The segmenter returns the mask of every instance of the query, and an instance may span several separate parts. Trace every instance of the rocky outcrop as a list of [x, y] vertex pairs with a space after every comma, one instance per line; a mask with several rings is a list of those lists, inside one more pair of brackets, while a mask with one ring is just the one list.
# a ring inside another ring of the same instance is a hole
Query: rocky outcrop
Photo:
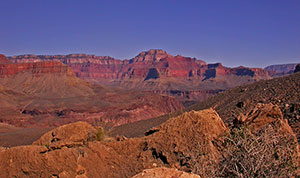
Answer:
[[[292, 135], [295, 137], [294, 133], [292, 129], [289, 125], [287, 120], [283, 118], [283, 115], [280, 108], [276, 105], [270, 104], [265, 104], [259, 103], [249, 112], [245, 115], [241, 113], [240, 118], [239, 116], [238, 120], [245, 125], [247, 125], [248, 128], [255, 133], [262, 129], [263, 128], [269, 125], [271, 125], [277, 129], [281, 134], [286, 133], [284, 134]], [[295, 140], [296, 142], [296, 137]]]
[[200, 176], [193, 174], [188, 173], [181, 171], [179, 171], [175, 169], [170, 168], [166, 168], [162, 167], [163, 168], [159, 168], [147, 169], [145, 170], [141, 173], [131, 178], [200, 178]]
[[145, 149], [150, 151], [165, 164], [169, 164], [178, 169], [189, 172], [200, 172], [201, 167], [207, 167], [211, 164], [216, 163], [221, 155], [215, 144], [223, 136], [229, 131], [217, 113], [212, 109], [206, 109], [208, 110], [186, 112], [175, 118], [170, 119], [159, 127], [153, 128], [146, 133], [148, 136], [148, 140], [145, 145]]
[[[6, 149], [0, 151], [0, 177], [49, 177], [54, 176], [62, 178], [67, 177], [91, 177], [116, 178], [131, 177], [141, 172], [145, 169], [160, 167], [173, 167], [182, 170], [192, 170], [197, 166], [204, 166], [207, 161], [218, 158], [219, 153], [216, 149], [213, 142], [217, 140], [221, 135], [227, 132], [226, 128], [216, 112], [212, 110], [203, 110], [205, 111], [194, 112], [194, 111], [172, 119], [160, 127], [154, 129], [153, 133], [143, 138], [129, 139], [124, 139], [120, 141], [111, 141], [105, 142], [93, 141], [93, 137], [95, 129], [85, 123], [80, 122], [60, 127], [47, 133], [31, 146], [23, 146]], [[174, 173], [179, 176], [188, 174], [171, 169], [156, 169], [165, 173]], [[152, 171], [145, 171], [151, 174]]]
[[246, 116], [240, 119], [241, 125], [236, 125], [231, 131], [231, 135], [226, 137], [224, 142], [222, 151], [223, 155], [219, 165], [221, 170], [221, 177], [237, 177], [242, 175], [242, 177], [281, 177], [282, 174], [286, 177], [299, 177], [300, 173], [300, 158], [300, 154], [299, 145], [292, 129], [289, 125], [287, 120], [285, 120], [279, 107], [272, 104], [260, 104], [262, 103], [256, 105], [253, 109], [248, 112]]
[[[62, 178], [67, 177], [88, 177], [119, 178], [136, 176], [133, 178], [146, 177], [197, 177], [199, 176], [181, 172], [184, 171], [196, 173], [202, 177], [211, 177], [216, 170], [214, 166], [218, 166], [223, 154], [222, 150], [224, 138], [230, 133], [220, 117], [212, 108], [207, 110], [187, 112], [177, 117], [172, 118], [165, 123], [148, 131], [145, 137], [139, 138], [104, 141], [95, 141], [94, 138], [95, 129], [86, 123], [80, 122], [60, 127], [47, 133], [31, 146], [24, 146], [5, 149], [2, 148], [0, 152], [0, 177], [58, 177]], [[287, 122], [282, 117], [277, 107], [273, 105], [258, 105], [256, 109], [249, 113], [248, 117], [242, 121], [253, 130], [254, 134], [258, 133], [263, 127], [274, 127], [272, 131], [281, 133], [287, 136], [291, 135], [290, 129]], [[299, 151], [298, 146], [289, 149], [294, 149], [295, 153], [299, 155]], [[225, 169], [222, 166], [220, 170]]]
[[12, 63], [0, 64], [0, 77], [4, 77], [14, 75], [19, 73], [23, 73], [28, 72], [37, 75], [45, 73], [65, 74], [71, 76], [73, 75], [74, 77], [74, 74], [70, 68], [60, 62], [54, 61], [42, 61], [44, 62], [28, 63], [22, 63], [14, 64]]
[[198, 103], [189, 109], [195, 110], [199, 110], [212, 107], [218, 112], [228, 126], [232, 126], [233, 120], [240, 117], [241, 114], [246, 115], [259, 103], [267, 104], [271, 103], [278, 106], [282, 112], [284, 118], [288, 120], [289, 124], [292, 128], [299, 141], [300, 139], [300, 122], [299, 117], [300, 119], [299, 101], [294, 99], [300, 97], [300, 88], [298, 87], [300, 84], [300, 73], [296, 73], [291, 75], [272, 79], [273, 80], [260, 81], [253, 84], [239, 87], [226, 91], [214, 97], [212, 97], [208, 100], [204, 102]]
[[160, 61], [162, 58], [166, 58], [168, 56], [167, 52], [159, 49], [160, 50], [156, 50], [152, 49], [151, 50], [142, 52], [139, 54], [134, 58], [130, 60], [130, 63], [137, 62], [151, 62]]
[[63, 147], [68, 147], [81, 146], [88, 141], [92, 141], [96, 140], [96, 137], [97, 131], [94, 127], [89, 124], [85, 122], [78, 122], [70, 124], [64, 125], [44, 134], [41, 138], [34, 142], [33, 145], [39, 145], [43, 146], [46, 145], [48, 149], [60, 149]]

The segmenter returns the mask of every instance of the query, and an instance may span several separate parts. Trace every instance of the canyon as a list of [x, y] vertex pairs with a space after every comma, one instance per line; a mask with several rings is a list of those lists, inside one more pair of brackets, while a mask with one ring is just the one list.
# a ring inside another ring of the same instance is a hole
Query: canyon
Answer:
[[147, 91], [170, 96], [174, 96], [182, 102], [198, 101], [202, 101], [211, 96], [233, 87], [254, 82], [259, 80], [270, 79], [270, 75], [266, 70], [258, 68], [237, 67], [233, 68], [225, 67], [220, 63], [208, 64], [202, 60], [190, 57], [186, 57], [179, 55], [173, 56], [165, 51], [152, 49], [147, 51], [142, 52], [132, 59], [126, 60], [115, 59], [108, 56], [100, 56], [81, 54], [59, 55], [24, 55], [8, 57], [14, 63], [28, 63], [44, 61], [58, 61], [70, 67], [79, 78], [106, 86], [120, 87], [127, 89], [141, 91]]
[[[129, 177], [153, 178], [157, 176], [198, 177], [230, 177], [243, 174], [249, 177], [266, 175], [296, 177], [300, 175], [300, 157], [299, 142], [300, 138], [299, 115], [299, 66], [295, 67], [294, 74], [269, 80], [272, 76], [272, 72], [263, 69], [242, 67], [232, 68], [224, 67], [221, 63], [207, 64], [203, 61], [183, 56], [173, 56], [161, 50], [152, 50], [141, 53], [131, 60], [119, 60], [108, 57], [100, 57], [80, 54], [64, 56], [37, 56], [29, 55], [7, 58], [0, 54], [0, 177], [110, 177], [114, 178]], [[186, 108], [181, 103], [200, 101]], [[243, 167], [236, 167], [237, 163]]]
[[143, 119], [148, 119], [171, 112], [182, 109], [182, 104], [174, 98], [145, 92], [138, 92], [106, 87], [85, 81], [79, 78], [73, 73], [72, 69], [58, 61], [41, 61], [29, 63], [11, 63], [2, 54], [0, 68], [0, 122], [10, 124], [19, 127], [53, 127], [79, 120], [84, 120], [90, 123], [99, 124], [118, 125], [137, 121]]

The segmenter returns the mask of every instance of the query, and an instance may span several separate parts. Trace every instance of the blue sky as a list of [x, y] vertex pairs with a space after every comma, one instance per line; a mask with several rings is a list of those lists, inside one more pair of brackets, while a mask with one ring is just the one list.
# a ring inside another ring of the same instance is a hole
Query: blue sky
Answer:
[[240, 66], [238, 65], [261, 67], [271, 64], [300, 62], [300, 0], [179, 0], [94, 0], [9, 0], [0, 2], [0, 35], [1, 39], [0, 46], [0, 52], [6, 55], [35, 54], [58, 54], [83, 53], [101, 55], [107, 55], [121, 59], [133, 57], [142, 51], [150, 49], [163, 49], [174, 55], [178, 54], [195, 57], [210, 62], [221, 62], [227, 66]]

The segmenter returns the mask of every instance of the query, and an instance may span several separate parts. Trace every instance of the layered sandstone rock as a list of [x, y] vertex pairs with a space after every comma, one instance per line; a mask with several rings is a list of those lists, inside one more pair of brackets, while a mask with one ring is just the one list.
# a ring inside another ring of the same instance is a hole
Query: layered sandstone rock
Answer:
[[[0, 103], [2, 107], [0, 107], [0, 121], [6, 123], [21, 127], [31, 127], [35, 126], [50, 127], [56, 126], [82, 120], [92, 123], [108, 123], [111, 125], [119, 125], [138, 121], [155, 117], [179, 110], [183, 108], [182, 104], [174, 98], [150, 93], [133, 91], [111, 88], [105, 88], [98, 84], [93, 84], [83, 80], [75, 76], [71, 68], [58, 61], [50, 61], [46, 60], [29, 63], [5, 63], [0, 64]], [[26, 56], [30, 58], [36, 56]], [[80, 56], [84, 58], [87, 56]]]
[[6, 64], [11, 62], [4, 56], [5, 55], [0, 54], [0, 64]]
[[[104, 85], [115, 86], [120, 86], [125, 88], [163, 93], [174, 96], [182, 100], [202, 100], [207, 98], [206, 94], [199, 94], [205, 90], [210, 96], [216, 93], [211, 91], [221, 91], [239, 85], [250, 83], [258, 80], [270, 78], [268, 72], [262, 69], [241, 67], [233, 68], [224, 67], [221, 63], [211, 64], [206, 64], [204, 61], [189, 57], [184, 57], [180, 55], [173, 56], [162, 50], [150, 50], [142, 52], [135, 57], [129, 60], [120, 60], [105, 56], [99, 56], [82, 54], [56, 55], [51, 56], [41, 55], [37, 56], [31, 55], [13, 56], [8, 59], [16, 63], [33, 62], [49, 60], [62, 62], [72, 68], [78, 77], [100, 83]], [[183, 98], [172, 92], [177, 90], [184, 94]], [[202, 91], [195, 95], [192, 91]]]
[[3, 77], [13, 75], [20, 73], [29, 72], [36, 75], [44, 73], [61, 73], [66, 74], [71, 76], [74, 75], [74, 74], [71, 69], [60, 62], [54, 61], [42, 61], [44, 62], [28, 63], [21, 63], [15, 64], [11, 63], [7, 64], [0, 64], [0, 77]]
[[45, 61], [51, 60], [54, 61], [59, 61], [72, 67], [77, 75], [83, 78], [102, 79], [126, 79], [137, 78], [141, 80], [144, 80], [151, 69], [155, 68], [161, 75], [161, 77], [190, 78], [212, 78], [219, 74], [220, 75], [254, 76], [259, 76], [263, 78], [268, 77], [268, 74], [262, 69], [248, 68], [244, 67], [232, 68], [228, 68], [219, 63], [215, 64], [207, 64], [203, 61], [195, 58], [186, 57], [180, 56], [182, 55], [173, 56], [162, 50], [151, 50], [142, 52], [135, 57], [129, 60], [120, 60], [105, 56], [100, 56], [81, 54], [59, 55], [48, 56], [46, 55], [27, 55], [15, 56], [8, 58], [15, 63], [21, 63]]
[[152, 49], [152, 50], [142, 52], [139, 54], [134, 58], [130, 60], [131, 63], [136, 62], [152, 62], [159, 61], [163, 58], [167, 57], [168, 55], [166, 51], [160, 50], [156, 50]]
[[269, 75], [273, 77], [278, 77], [287, 75], [292, 74], [295, 69], [295, 68], [297, 64], [279, 64], [277, 65], [271, 65], [264, 68], [267, 72], [268, 70]]

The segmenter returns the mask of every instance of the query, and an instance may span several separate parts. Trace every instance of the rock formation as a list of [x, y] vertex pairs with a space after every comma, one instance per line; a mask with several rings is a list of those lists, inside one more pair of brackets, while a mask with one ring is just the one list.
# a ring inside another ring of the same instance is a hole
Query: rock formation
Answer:
[[[216, 149], [212, 141], [216, 140], [227, 131], [222, 121], [214, 110], [206, 110], [205, 111], [193, 112], [187, 113], [171, 120], [156, 129], [148, 136], [142, 138], [130, 139], [126, 139], [122, 141], [116, 141], [100, 142], [93, 139], [96, 130], [84, 122], [75, 123], [60, 127], [47, 133], [38, 140], [32, 146], [20, 146], [0, 151], [0, 177], [49, 177], [54, 176], [62, 178], [67, 177], [107, 177], [111, 178], [120, 177], [131, 177], [141, 172], [146, 169], [164, 166], [177, 168], [183, 170], [193, 170], [195, 165], [217, 159], [221, 155]], [[183, 175], [183, 173], [174, 170], [170, 171], [177, 175]], [[145, 171], [151, 174], [152, 171]], [[157, 170], [163, 171], [161, 168]], [[167, 169], [168, 172], [172, 169]]]
[[[135, 178], [142, 177], [162, 176], [191, 177], [198, 177], [198, 176], [185, 173], [180, 171], [186, 171], [196, 173], [202, 177], [208, 177], [212, 175], [217, 175], [218, 165], [224, 162], [219, 162], [223, 157], [222, 147], [223, 140], [230, 132], [216, 112], [212, 109], [198, 111], [192, 111], [171, 119], [160, 126], [152, 129], [147, 132], [147, 136], [141, 138], [137, 138], [105, 141], [95, 141], [95, 135], [97, 130], [88, 124], [83, 122], [75, 123], [59, 127], [47, 133], [38, 140], [32, 145], [15, 147], [7, 149], [3, 148], [0, 149], [0, 177], [58, 177], [62, 178], [67, 177], [91, 177], [116, 178], [131, 177], [135, 175]], [[294, 135], [287, 122], [283, 119], [280, 111], [276, 106], [270, 105], [259, 105], [248, 116], [242, 123], [251, 127], [254, 133], [265, 127], [273, 127], [275, 132], [280, 132], [289, 136]], [[299, 156], [299, 145], [292, 148], [295, 154]], [[294, 139], [294, 144], [298, 144]]]
[[[213, 108], [220, 114], [227, 126], [231, 127], [234, 126], [233, 121], [240, 117], [241, 114], [245, 115], [255, 107], [258, 103], [262, 103], [266, 104], [271, 103], [277, 105], [283, 113], [285, 119], [288, 119], [289, 124], [294, 131], [299, 141], [300, 139], [300, 123], [299, 125], [300, 117], [300, 104], [297, 98], [300, 98], [300, 73], [297, 72], [288, 76], [276, 78], [268, 80], [259, 81], [255, 83], [234, 88], [223, 92], [203, 102], [199, 102], [185, 109], [185, 111], [196, 110], [200, 110], [209, 108]], [[147, 130], [158, 125], [167, 120], [169, 116], [164, 117], [160, 117], [152, 122], [139, 122], [134, 124], [117, 127], [114, 129], [129, 137], [134, 136], [140, 136]]]
[[77, 122], [70, 124], [64, 125], [53, 130], [45, 134], [38, 140], [33, 143], [33, 145], [47, 145], [48, 150], [49, 149], [58, 149], [64, 146], [71, 146], [82, 145], [86, 142], [88, 141], [92, 141], [96, 140], [96, 137], [97, 131], [94, 127], [89, 124], [85, 122]]
[[223, 92], [215, 97], [211, 98], [205, 102], [198, 103], [190, 108], [192, 110], [199, 110], [212, 107], [216, 109], [227, 125], [232, 126], [233, 120], [239, 118], [241, 114], [246, 115], [259, 103], [265, 103], [263, 104], [271, 103], [279, 106], [279, 107], [282, 112], [285, 119], [288, 119], [289, 124], [292, 128], [297, 136], [298, 140], [300, 140], [300, 132], [299, 117], [300, 113], [299, 106], [299, 100], [296, 98], [300, 98], [300, 73], [296, 73], [288, 76], [273, 79], [264, 81], [260, 81], [253, 84], [235, 88], [227, 91]]
[[145, 92], [127, 91], [120, 89], [110, 88], [104, 87], [98, 84], [93, 84], [76, 77], [71, 68], [58, 61], [36, 61], [38, 62], [18, 63], [0, 63], [0, 122], [6, 123], [21, 127], [31, 127], [35, 126], [50, 127], [61, 125], [80, 120], [84, 120], [90, 123], [108, 123], [112, 125], [119, 125], [134, 122], [139, 120], [148, 119], [172, 112], [183, 108], [182, 104], [174, 98]]
[[11, 62], [4, 56], [5, 55], [0, 54], [0, 64], [6, 64]]
[[59, 61], [67, 65], [72, 68], [78, 77], [100, 83], [109, 86], [120, 86], [129, 89], [148, 91], [174, 96], [183, 101], [190, 100], [202, 100], [221, 91], [235, 86], [253, 82], [257, 80], [266, 79], [270, 78], [267, 71], [262, 69], [242, 67], [232, 68], [224, 67], [221, 63], [213, 64], [206, 64], [204, 61], [189, 57], [184, 57], [180, 55], [173, 56], [162, 50], [151, 50], [142, 52], [135, 57], [129, 60], [120, 60], [105, 56], [99, 56], [82, 54], [60, 55], [55, 55], [51, 56], [47, 55], [29, 55], [15, 56], [8, 58], [15, 63], [21, 63], [43, 61], [51, 60], [52, 61]]
[[264, 68], [267, 72], [268, 70], [269, 75], [273, 77], [278, 77], [287, 75], [292, 74], [297, 64], [279, 64], [277, 65], [271, 65]]

